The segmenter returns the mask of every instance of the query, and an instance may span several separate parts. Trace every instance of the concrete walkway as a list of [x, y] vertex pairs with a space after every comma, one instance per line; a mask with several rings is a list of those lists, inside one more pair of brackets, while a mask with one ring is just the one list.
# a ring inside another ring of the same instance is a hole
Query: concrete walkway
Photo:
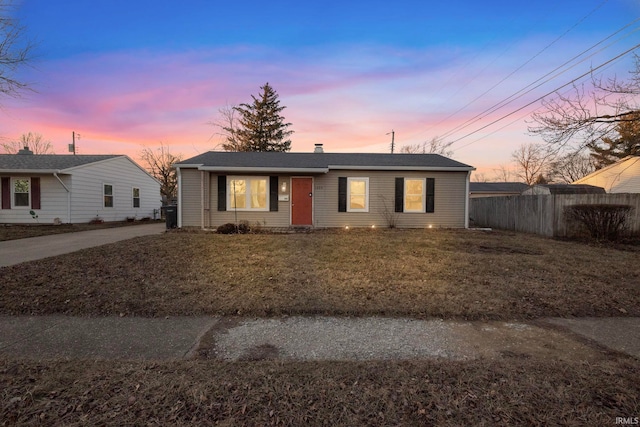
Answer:
[[603, 357], [602, 346], [640, 358], [640, 318], [564, 319], [547, 319], [533, 323], [487, 322], [471, 322], [385, 318], [290, 317], [263, 319], [204, 317], [133, 318], [107, 317], [97, 318], [56, 316], [0, 316], [0, 357], [26, 359], [88, 359], [171, 360], [188, 359], [198, 355], [227, 361], [276, 359], [287, 360], [387, 360], [444, 358], [458, 360], [505, 357], [532, 357], [587, 361]]
[[0, 242], [0, 267], [8, 266], [58, 255], [74, 252], [79, 250], [102, 245], [141, 236], [163, 233], [167, 227], [164, 223], [149, 224], [84, 231], [5, 241]]

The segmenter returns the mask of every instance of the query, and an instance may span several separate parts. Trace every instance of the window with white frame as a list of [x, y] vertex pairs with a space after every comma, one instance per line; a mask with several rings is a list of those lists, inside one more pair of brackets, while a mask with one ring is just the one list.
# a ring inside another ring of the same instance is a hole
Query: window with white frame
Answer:
[[426, 190], [426, 180], [423, 178], [408, 178], [404, 180], [405, 185], [404, 202], [404, 212], [425, 212]]
[[135, 187], [133, 187], [132, 190], [132, 206], [135, 208], [139, 208], [140, 206], [140, 189]]
[[103, 201], [104, 199], [103, 206], [106, 208], [110, 208], [114, 207], [113, 186], [114, 185], [108, 184], [103, 184]]
[[12, 187], [13, 191], [13, 207], [24, 207], [28, 208], [30, 205], [30, 178], [14, 178]]
[[369, 212], [369, 177], [349, 177], [347, 180], [347, 212]]
[[227, 205], [230, 209], [241, 210], [269, 211], [268, 188], [269, 179], [266, 177], [229, 177], [227, 184]]

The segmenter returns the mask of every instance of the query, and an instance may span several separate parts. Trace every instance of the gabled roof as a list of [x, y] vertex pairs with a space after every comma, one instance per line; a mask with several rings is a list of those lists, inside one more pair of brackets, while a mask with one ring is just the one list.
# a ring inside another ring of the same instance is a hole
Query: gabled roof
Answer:
[[280, 152], [220, 152], [210, 151], [175, 164], [176, 168], [196, 168], [200, 170], [238, 172], [294, 172], [325, 173], [332, 169], [381, 170], [392, 170], [471, 171], [473, 167], [436, 154], [391, 154], [369, 153], [302, 153]]
[[519, 182], [470, 182], [470, 193], [511, 193], [518, 194], [528, 188], [527, 184]]
[[587, 183], [603, 187], [607, 192], [616, 193], [640, 193], [640, 156], [627, 156], [617, 162], [596, 171], [574, 182], [574, 184], [580, 184]]
[[122, 155], [63, 155], [47, 154], [43, 155], [27, 154], [0, 154], [0, 172], [36, 172], [47, 173], [62, 172], [68, 169], [118, 157], [122, 157]]

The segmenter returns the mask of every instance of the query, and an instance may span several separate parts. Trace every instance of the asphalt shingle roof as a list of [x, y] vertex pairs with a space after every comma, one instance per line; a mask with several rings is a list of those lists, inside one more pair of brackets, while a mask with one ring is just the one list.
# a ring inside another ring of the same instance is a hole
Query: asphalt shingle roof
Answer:
[[328, 168], [332, 166], [377, 167], [389, 168], [394, 167], [412, 167], [423, 168], [427, 167], [440, 168], [471, 168], [473, 167], [436, 154], [392, 154], [370, 153], [302, 153], [280, 152], [219, 152], [209, 151], [176, 164], [176, 166], [187, 165], [200, 165], [208, 167], [275, 168]]
[[7, 170], [63, 170], [121, 156], [119, 155], [40, 155], [18, 154], [0, 154], [0, 171]]
[[527, 184], [518, 182], [470, 182], [470, 192], [496, 192], [519, 193], [530, 187]]

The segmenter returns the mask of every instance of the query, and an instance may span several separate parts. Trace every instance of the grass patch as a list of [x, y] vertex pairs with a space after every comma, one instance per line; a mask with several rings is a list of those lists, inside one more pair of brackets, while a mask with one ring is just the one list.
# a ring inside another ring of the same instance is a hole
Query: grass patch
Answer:
[[59, 225], [37, 224], [24, 225], [18, 224], [0, 224], [0, 241], [12, 240], [25, 238], [59, 234], [74, 232], [95, 230], [152, 223], [155, 223], [159, 221], [138, 221], [134, 222], [124, 221], [116, 221], [112, 222], [106, 222], [98, 224], [91, 224], [87, 223], [81, 224], [63, 224]]
[[9, 425], [136, 425], [143, 421], [146, 425], [307, 425], [311, 426], [400, 425], [412, 426], [419, 425], [455, 426], [466, 425], [614, 425], [616, 417], [636, 416], [640, 401], [640, 370], [637, 362], [624, 357], [595, 363], [523, 360], [456, 362], [442, 361], [370, 362], [318, 362], [312, 363], [191, 361], [159, 364], [151, 362], [61, 361], [46, 363], [0, 360], [1, 403], [0, 420]]
[[0, 314], [140, 315], [145, 316], [182, 315], [230, 315], [261, 316], [322, 314], [363, 316], [375, 315], [493, 320], [528, 319], [549, 316], [640, 316], [640, 268], [637, 251], [559, 241], [519, 233], [454, 230], [352, 230], [293, 234], [224, 235], [201, 233], [169, 233], [139, 238], [21, 265], [2, 268], [3, 285], [0, 289]]

